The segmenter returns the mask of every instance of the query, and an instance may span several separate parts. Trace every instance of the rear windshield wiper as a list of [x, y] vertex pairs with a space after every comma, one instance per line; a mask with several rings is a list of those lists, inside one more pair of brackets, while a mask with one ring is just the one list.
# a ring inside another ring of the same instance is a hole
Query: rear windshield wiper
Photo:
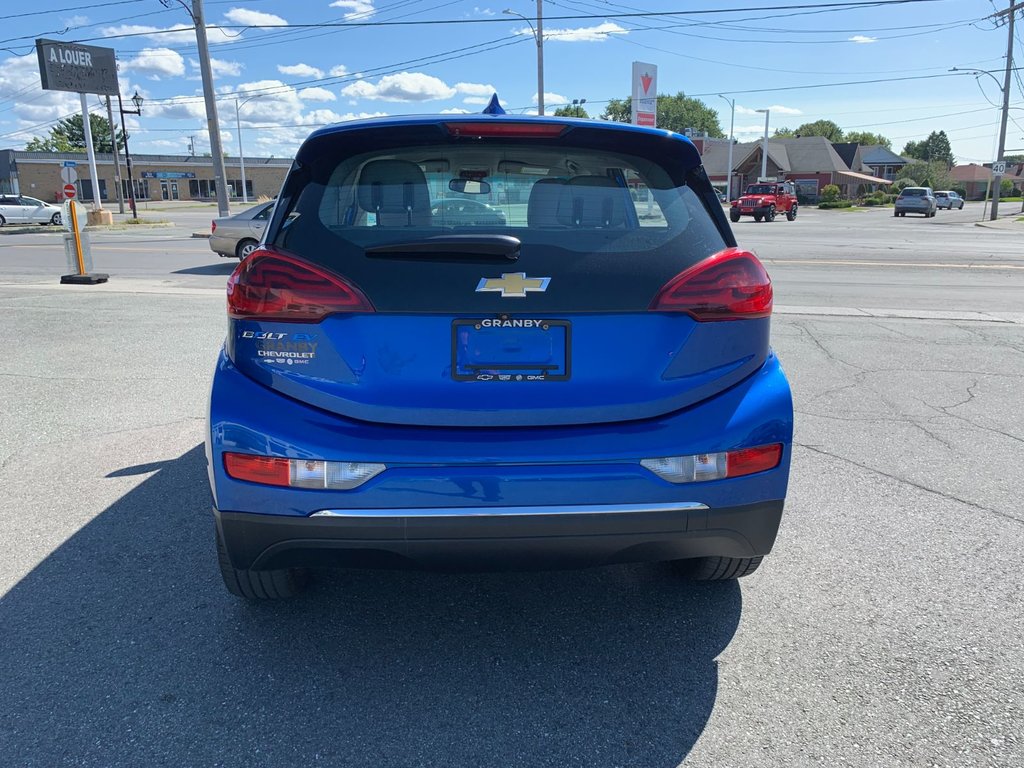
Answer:
[[383, 244], [369, 247], [365, 250], [366, 256], [381, 258], [401, 258], [408, 257], [420, 259], [470, 261], [477, 259], [489, 261], [515, 261], [519, 258], [521, 241], [511, 235], [452, 235], [432, 237], [409, 242]]

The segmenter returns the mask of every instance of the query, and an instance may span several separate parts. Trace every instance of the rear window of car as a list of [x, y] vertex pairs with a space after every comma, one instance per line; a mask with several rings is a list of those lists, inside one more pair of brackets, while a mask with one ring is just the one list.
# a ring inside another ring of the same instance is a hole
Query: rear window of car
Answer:
[[657, 161], [623, 152], [542, 144], [506, 144], [496, 141], [428, 144], [361, 153], [337, 159], [333, 168], [317, 168], [316, 176], [327, 180], [321, 183], [311, 179], [292, 198], [273, 242], [292, 251], [324, 246], [329, 240], [362, 249], [442, 234], [507, 234], [520, 238], [523, 244], [550, 244], [569, 251], [635, 252], [658, 249], [681, 237], [695, 249], [708, 254], [724, 248], [723, 237], [696, 190], [680, 183]]
[[924, 188], [907, 187], [901, 192], [901, 196], [912, 197], [926, 196], [928, 191]]

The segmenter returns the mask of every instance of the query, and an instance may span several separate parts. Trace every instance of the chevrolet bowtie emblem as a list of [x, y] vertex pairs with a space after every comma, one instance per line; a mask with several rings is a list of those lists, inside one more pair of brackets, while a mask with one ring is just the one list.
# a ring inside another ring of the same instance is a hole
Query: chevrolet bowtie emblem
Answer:
[[475, 292], [500, 292], [502, 297], [526, 297], [528, 292], [542, 292], [546, 291], [551, 278], [547, 277], [539, 278], [528, 278], [524, 272], [517, 273], [503, 273], [500, 279], [494, 278], [481, 278]]

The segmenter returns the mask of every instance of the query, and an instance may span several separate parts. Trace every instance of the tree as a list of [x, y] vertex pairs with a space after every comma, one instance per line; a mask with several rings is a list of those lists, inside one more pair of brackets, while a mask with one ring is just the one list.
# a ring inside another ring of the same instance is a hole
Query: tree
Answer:
[[[658, 94], [657, 123], [658, 127], [682, 133], [689, 129], [707, 133], [711, 138], [725, 138], [720, 125], [717, 111], [713, 109], [699, 99], [686, 97], [682, 91], [674, 95]], [[609, 102], [603, 115], [605, 119], [621, 122], [629, 122], [631, 118], [631, 98], [614, 99]]]
[[838, 185], [831, 184], [823, 186], [820, 197], [821, 201], [826, 202], [833, 202], [840, 199], [841, 195], [841, 190]]
[[[71, 152], [84, 151], [86, 147], [83, 119], [80, 113], [61, 120], [50, 130], [49, 136], [32, 138], [25, 147], [29, 151]], [[90, 113], [90, 124], [95, 151], [101, 153], [109, 153], [113, 151], [110, 136], [110, 122], [102, 116]], [[119, 128], [117, 134], [118, 146], [123, 149], [125, 136]]]
[[916, 162], [906, 165], [901, 171], [901, 175], [917, 180], [917, 185], [930, 187], [934, 189], [950, 189], [953, 181], [949, 168], [943, 160], [933, 160], [926, 162]]
[[590, 118], [590, 116], [584, 108], [578, 105], [576, 107], [570, 104], [557, 108], [552, 115], [560, 117], [571, 117]]
[[955, 164], [955, 158], [952, 153], [950, 143], [945, 131], [933, 131], [927, 138], [920, 141], [908, 141], [903, 150], [903, 155], [910, 158], [927, 162], [934, 161], [943, 162], [948, 168]]
[[888, 149], [891, 149], [891, 140], [882, 135], [869, 132], [859, 131], [852, 131], [845, 134], [845, 141], [851, 143], [855, 143], [868, 146], [879, 145], [883, 146]]
[[831, 142], [840, 142], [844, 140], [843, 131], [834, 121], [822, 119], [800, 125], [794, 131], [795, 134], [801, 136], [824, 136]]

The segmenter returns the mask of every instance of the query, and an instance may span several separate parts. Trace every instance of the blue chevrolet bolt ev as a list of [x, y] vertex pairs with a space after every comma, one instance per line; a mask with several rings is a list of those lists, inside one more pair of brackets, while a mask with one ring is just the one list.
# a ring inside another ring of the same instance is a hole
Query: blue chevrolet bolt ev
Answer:
[[251, 599], [284, 598], [301, 589], [307, 568], [331, 565], [452, 569], [560, 568], [640, 561], [671, 561], [694, 580], [732, 579], [752, 573], [774, 544], [787, 491], [793, 423], [790, 389], [768, 342], [773, 286], [755, 255], [738, 247], [695, 148], [685, 137], [665, 131], [597, 121], [487, 114], [389, 118], [353, 122], [317, 130], [302, 145], [282, 190], [262, 245], [239, 265], [227, 284], [228, 333], [212, 384], [207, 449], [220, 569], [230, 592]]

